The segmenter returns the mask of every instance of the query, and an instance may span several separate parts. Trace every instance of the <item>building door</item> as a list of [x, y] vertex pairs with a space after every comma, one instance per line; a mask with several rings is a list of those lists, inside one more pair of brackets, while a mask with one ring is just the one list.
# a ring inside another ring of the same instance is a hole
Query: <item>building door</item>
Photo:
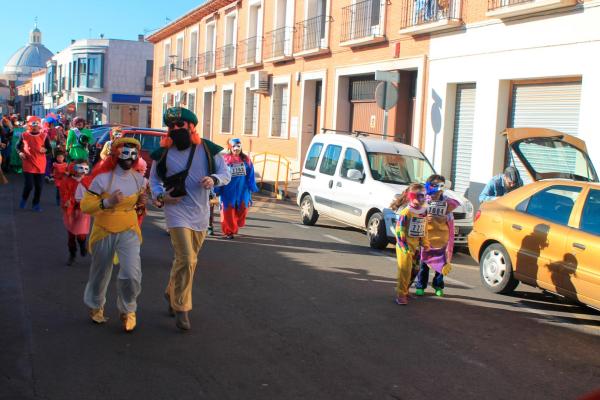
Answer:
[[203, 138], [211, 140], [212, 132], [212, 121], [213, 99], [213, 92], [205, 92], [203, 102], [203, 129], [202, 134]]
[[470, 184], [471, 161], [472, 157], [473, 127], [475, 107], [475, 97], [476, 89], [475, 84], [459, 84], [456, 90], [456, 102], [454, 126], [451, 171], [451, 180], [454, 184], [454, 191], [464, 195], [469, 188]]
[[[552, 129], [575, 136], [578, 136], [578, 128], [581, 93], [581, 81], [555, 83], [557, 82], [536, 84], [520, 83], [513, 84], [512, 91], [512, 100], [509, 117], [509, 127], [535, 127]], [[507, 157], [507, 164], [515, 163], [521, 174], [522, 179], [526, 183], [531, 181], [527, 173], [517, 158]], [[536, 158], [537, 163], [547, 161], [550, 169], [555, 161], [545, 156], [543, 149], [539, 149], [538, 154], [527, 154], [528, 158]]]
[[375, 89], [378, 83], [374, 78], [374, 74], [359, 76], [350, 78], [350, 88], [349, 99], [351, 103], [350, 114], [350, 131], [359, 131], [380, 134], [383, 132], [383, 127], [384, 111], [378, 107], [375, 101]]
[[321, 129], [321, 117], [322, 95], [322, 81], [316, 81], [315, 98], [315, 110], [314, 131], [314, 135], [320, 133]]

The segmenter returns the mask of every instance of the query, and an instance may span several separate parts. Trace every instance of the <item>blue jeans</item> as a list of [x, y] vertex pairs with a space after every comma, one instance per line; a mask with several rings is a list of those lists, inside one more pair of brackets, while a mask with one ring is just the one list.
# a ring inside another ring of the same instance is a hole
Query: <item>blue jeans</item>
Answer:
[[[425, 263], [421, 263], [420, 269], [417, 276], [416, 288], [421, 289], [426, 289], [428, 285], [429, 273], [429, 267]], [[436, 271], [432, 283], [432, 287], [435, 289], [444, 289], [444, 284], [443, 275]]]

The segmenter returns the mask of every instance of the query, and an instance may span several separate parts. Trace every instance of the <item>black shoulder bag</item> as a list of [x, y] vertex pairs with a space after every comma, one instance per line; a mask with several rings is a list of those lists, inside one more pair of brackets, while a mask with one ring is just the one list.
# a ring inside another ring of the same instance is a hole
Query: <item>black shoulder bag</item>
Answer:
[[185, 182], [195, 154], [196, 146], [192, 144], [186, 167], [185, 169], [173, 175], [166, 177], [166, 161], [168, 150], [164, 152], [157, 166], [157, 173], [162, 180], [166, 191], [169, 192], [172, 197], [181, 197], [187, 195], [187, 192], [185, 186]]

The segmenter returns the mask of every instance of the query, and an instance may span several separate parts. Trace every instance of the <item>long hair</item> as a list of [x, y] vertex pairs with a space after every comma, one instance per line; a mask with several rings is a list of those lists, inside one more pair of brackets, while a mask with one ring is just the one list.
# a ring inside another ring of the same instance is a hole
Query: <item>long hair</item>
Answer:
[[419, 192], [424, 190], [424, 186], [419, 183], [411, 183], [405, 190], [402, 194], [394, 199], [390, 205], [390, 208], [395, 211], [405, 206], [409, 202], [408, 198], [408, 194], [412, 192], [412, 193]]

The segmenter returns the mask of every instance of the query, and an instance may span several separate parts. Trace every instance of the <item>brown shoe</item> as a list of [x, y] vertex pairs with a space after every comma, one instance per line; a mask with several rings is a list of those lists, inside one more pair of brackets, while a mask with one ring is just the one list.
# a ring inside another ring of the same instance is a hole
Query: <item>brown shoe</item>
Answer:
[[168, 303], [168, 312], [171, 317], [173, 317], [175, 316], [175, 312], [171, 306], [170, 297], [168, 293], [165, 293], [165, 298]]
[[105, 317], [103, 312], [103, 308], [100, 308], [96, 309], [90, 309], [89, 314], [93, 322], [97, 324], [102, 324], [106, 322], [107, 322], [108, 318]]
[[182, 330], [189, 330], [191, 329], [191, 325], [189, 320], [188, 313], [187, 311], [183, 312], [176, 312], [176, 327]]
[[136, 325], [136, 315], [133, 311], [129, 313], [124, 313], [120, 314], [120, 318], [122, 322], [123, 329], [127, 332], [131, 332], [135, 329]]

